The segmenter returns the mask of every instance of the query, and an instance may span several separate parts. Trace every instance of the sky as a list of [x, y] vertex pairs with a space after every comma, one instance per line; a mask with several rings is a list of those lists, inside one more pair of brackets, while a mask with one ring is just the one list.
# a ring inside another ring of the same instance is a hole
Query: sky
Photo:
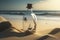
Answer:
[[28, 3], [32, 3], [33, 5], [33, 9], [36, 10], [60, 10], [60, 0], [0, 0], [0, 10], [26, 10], [27, 8], [26, 7]]
[[26, 7], [28, 3], [30, 3], [34, 4], [39, 1], [43, 1], [41, 0], [0, 0], [0, 10], [26, 10]]
[[[42, 2], [38, 2], [38, 3], [34, 4], [36, 10], [37, 9], [37, 10], [60, 10], [60, 0], [46, 0]], [[39, 5], [37, 6], [37, 5]], [[38, 7], [38, 8], [37, 8]]]

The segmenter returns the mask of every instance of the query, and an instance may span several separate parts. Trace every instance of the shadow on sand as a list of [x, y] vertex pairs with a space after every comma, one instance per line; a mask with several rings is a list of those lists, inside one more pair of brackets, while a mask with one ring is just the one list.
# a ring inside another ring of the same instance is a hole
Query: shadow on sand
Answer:
[[24, 37], [32, 34], [34, 33], [31, 33], [28, 31], [23, 32], [19, 33], [15, 32], [11, 30], [6, 30], [8, 31], [0, 32], [0, 38], [4, 38], [16, 36], [17, 37]]
[[[31, 28], [28, 28], [26, 31], [18, 33], [11, 30], [13, 29], [10, 28], [13, 28], [10, 22], [6, 21], [7, 22], [1, 22], [0, 25], [0, 38], [4, 38], [16, 36], [17, 37], [22, 37], [30, 35], [34, 33], [35, 33], [36, 25], [33, 27], [35, 27], [32, 31]], [[17, 29], [16, 28], [16, 30], [17, 30]], [[30, 30], [31, 30], [31, 31], [30, 32]]]
[[49, 33], [47, 34], [49, 35], [46, 35], [37, 39], [38, 40], [60, 40], [60, 28], [57, 28], [53, 30]]

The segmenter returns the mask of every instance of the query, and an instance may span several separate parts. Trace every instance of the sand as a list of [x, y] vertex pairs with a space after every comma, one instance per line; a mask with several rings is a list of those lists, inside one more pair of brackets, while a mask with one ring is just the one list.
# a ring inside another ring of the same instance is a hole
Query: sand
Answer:
[[[60, 28], [60, 21], [48, 20], [38, 20], [37, 22], [37, 26], [36, 33], [28, 36], [22, 37], [12, 36], [0, 38], [0, 40], [35, 40], [42, 36], [43, 36], [50, 32], [54, 29], [56, 28]], [[23, 21], [21, 20], [16, 21], [18, 20], [10, 20], [11, 23], [13, 27], [17, 28], [15, 29], [11, 29], [15, 32], [20, 33], [20, 32], [16, 30], [17, 29], [21, 31], [21, 29], [25, 28], [23, 29], [26, 30], [31, 22], [32, 24], [33, 27], [33, 21], [32, 23], [31, 20], [28, 21], [23, 24]], [[8, 34], [10, 33], [4, 32]], [[25, 26], [25, 27], [24, 28], [24, 26]], [[11, 32], [11, 34], [12, 34], [12, 33]]]

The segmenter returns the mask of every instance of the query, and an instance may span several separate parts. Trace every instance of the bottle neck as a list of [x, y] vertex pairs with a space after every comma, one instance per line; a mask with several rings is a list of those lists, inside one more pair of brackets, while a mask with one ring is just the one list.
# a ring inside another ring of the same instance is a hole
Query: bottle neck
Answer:
[[33, 13], [33, 10], [31, 9], [27, 9], [27, 14], [29, 14]]

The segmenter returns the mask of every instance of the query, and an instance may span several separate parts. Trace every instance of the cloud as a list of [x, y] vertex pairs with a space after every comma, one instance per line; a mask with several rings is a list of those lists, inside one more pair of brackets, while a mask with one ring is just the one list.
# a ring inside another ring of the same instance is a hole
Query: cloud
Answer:
[[45, 0], [47, 1], [37, 2], [35, 5], [34, 3], [34, 7], [33, 5], [34, 9], [39, 10], [60, 10], [60, 0]]

